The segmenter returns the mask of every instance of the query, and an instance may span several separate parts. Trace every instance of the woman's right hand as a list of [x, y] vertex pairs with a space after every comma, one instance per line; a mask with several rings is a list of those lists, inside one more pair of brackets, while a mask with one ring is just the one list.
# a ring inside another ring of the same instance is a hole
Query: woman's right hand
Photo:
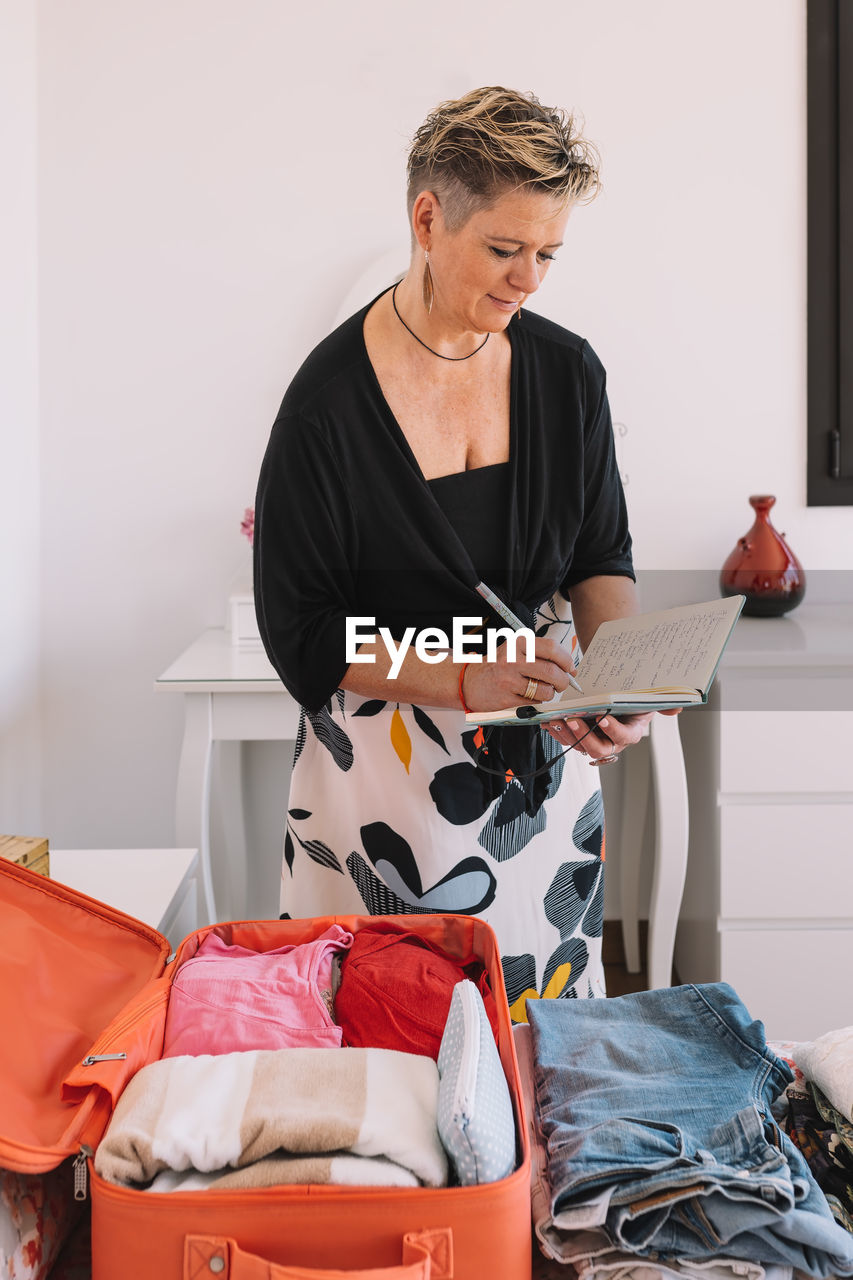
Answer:
[[[518, 641], [516, 661], [509, 661], [506, 644], [498, 649], [495, 661], [470, 662], [463, 676], [463, 692], [466, 705], [472, 712], [493, 711], [534, 702], [548, 702], [558, 693], [562, 693], [569, 685], [569, 674], [574, 675], [575, 668], [568, 650], [552, 639], [538, 637], [535, 642], [535, 660], [529, 661], [525, 658], [526, 647], [522, 638]], [[530, 689], [530, 681], [535, 681], [535, 689]]]

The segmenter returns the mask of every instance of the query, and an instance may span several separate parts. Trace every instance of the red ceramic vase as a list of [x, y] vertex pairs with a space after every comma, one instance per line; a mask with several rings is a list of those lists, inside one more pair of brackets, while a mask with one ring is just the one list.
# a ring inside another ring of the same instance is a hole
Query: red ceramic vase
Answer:
[[720, 586], [723, 595], [743, 594], [746, 598], [743, 613], [754, 616], [779, 616], [795, 608], [803, 599], [805, 592], [805, 573], [797, 558], [770, 522], [769, 513], [776, 500], [773, 495], [754, 495], [748, 499], [755, 512], [755, 520], [748, 533], [740, 538], [721, 569]]

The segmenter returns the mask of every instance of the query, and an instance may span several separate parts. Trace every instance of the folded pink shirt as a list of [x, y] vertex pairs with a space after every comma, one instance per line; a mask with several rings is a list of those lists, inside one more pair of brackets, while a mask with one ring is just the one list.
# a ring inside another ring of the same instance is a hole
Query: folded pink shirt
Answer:
[[250, 1050], [301, 1047], [340, 1047], [343, 1033], [330, 1016], [333, 954], [347, 950], [354, 940], [352, 934], [335, 924], [310, 943], [286, 945], [269, 952], [254, 952], [240, 946], [226, 944], [213, 931], [207, 935], [196, 954], [180, 968], [173, 983], [167, 1015], [163, 1056], [218, 1054]]

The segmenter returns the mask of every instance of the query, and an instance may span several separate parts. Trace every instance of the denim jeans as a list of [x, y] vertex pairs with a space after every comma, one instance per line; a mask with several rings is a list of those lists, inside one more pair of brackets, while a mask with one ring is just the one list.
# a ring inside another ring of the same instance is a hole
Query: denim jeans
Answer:
[[767, 1048], [762, 1023], [753, 1021], [734, 990], [725, 983], [655, 990], [602, 1001], [530, 1001], [527, 1007], [534, 1043], [537, 1117], [547, 1146], [552, 1220], [562, 1230], [602, 1228], [614, 1245], [643, 1257], [711, 1258], [722, 1253], [747, 1260], [795, 1266], [815, 1276], [853, 1276], [853, 1238], [837, 1224], [802, 1155], [773, 1119], [769, 1105], [791, 1079], [790, 1069]]

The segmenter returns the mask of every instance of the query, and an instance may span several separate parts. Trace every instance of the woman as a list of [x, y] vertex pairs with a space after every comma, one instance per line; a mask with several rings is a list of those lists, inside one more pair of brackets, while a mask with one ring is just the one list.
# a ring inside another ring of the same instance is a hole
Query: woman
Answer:
[[[255, 593], [261, 633], [275, 669], [304, 710], [297, 741], [285, 840], [281, 906], [284, 915], [445, 911], [479, 914], [496, 929], [513, 1016], [523, 1019], [525, 998], [604, 994], [600, 949], [603, 907], [603, 812], [596, 764], [612, 761], [641, 736], [647, 717], [499, 729], [485, 735], [465, 721], [465, 710], [482, 711], [550, 698], [569, 684], [573, 644], [587, 644], [601, 621], [636, 612], [629, 536], [601, 364], [584, 339], [522, 309], [539, 287], [562, 243], [572, 206], [595, 195], [598, 179], [592, 150], [565, 115], [515, 91], [486, 87], [438, 107], [417, 133], [408, 163], [412, 258], [407, 275], [323, 341], [306, 360], [284, 397], [262, 468], [256, 504]], [[500, 649], [494, 661], [430, 661], [427, 651], [399, 645], [404, 635], [486, 613], [474, 586], [484, 580], [537, 634], [534, 658]], [[373, 625], [394, 641], [351, 642]], [[559, 605], [569, 599], [576, 638]]]

